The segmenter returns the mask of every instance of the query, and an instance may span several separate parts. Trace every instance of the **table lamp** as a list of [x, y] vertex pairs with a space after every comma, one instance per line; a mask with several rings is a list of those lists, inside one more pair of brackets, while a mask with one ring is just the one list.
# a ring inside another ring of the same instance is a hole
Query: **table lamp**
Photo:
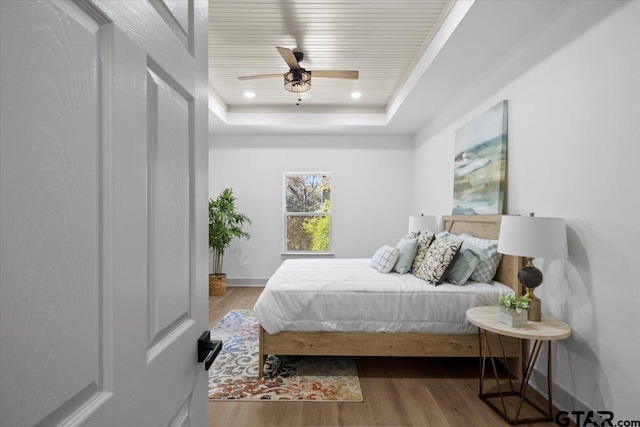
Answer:
[[543, 278], [542, 272], [533, 265], [533, 258], [559, 258], [568, 256], [566, 227], [565, 218], [535, 217], [532, 212], [529, 217], [517, 216], [502, 216], [497, 252], [504, 254], [525, 257], [527, 263], [518, 273], [518, 280], [526, 289], [526, 296], [531, 299], [528, 315], [528, 320], [535, 321], [541, 321], [541, 300], [534, 295], [534, 289], [542, 284]]
[[423, 214], [417, 216], [409, 216], [409, 223], [408, 232], [420, 232], [427, 229], [433, 233], [437, 233], [439, 231], [438, 224], [438, 220], [436, 216], [428, 215], [427, 217]]

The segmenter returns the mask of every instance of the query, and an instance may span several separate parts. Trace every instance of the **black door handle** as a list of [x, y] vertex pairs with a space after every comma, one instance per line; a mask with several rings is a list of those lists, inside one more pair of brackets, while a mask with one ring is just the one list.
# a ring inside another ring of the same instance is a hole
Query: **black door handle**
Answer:
[[208, 330], [202, 334], [198, 340], [197, 344], [198, 350], [198, 362], [200, 363], [205, 362], [204, 368], [208, 371], [211, 365], [217, 356], [220, 352], [222, 348], [222, 341], [211, 340], [210, 335], [210, 331]]

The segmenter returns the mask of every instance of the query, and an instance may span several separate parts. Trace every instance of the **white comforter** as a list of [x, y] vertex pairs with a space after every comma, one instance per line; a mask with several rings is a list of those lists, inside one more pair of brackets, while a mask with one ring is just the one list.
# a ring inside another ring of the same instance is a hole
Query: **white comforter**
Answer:
[[291, 259], [285, 261], [269, 280], [255, 307], [259, 322], [268, 333], [273, 334], [283, 331], [337, 331], [394, 332], [472, 333], [477, 329], [465, 320], [465, 312], [471, 307], [496, 304], [500, 295], [514, 292], [508, 287], [498, 282], [487, 284], [471, 282], [461, 287], [447, 283], [435, 286], [410, 274], [382, 274], [371, 268], [369, 259]]

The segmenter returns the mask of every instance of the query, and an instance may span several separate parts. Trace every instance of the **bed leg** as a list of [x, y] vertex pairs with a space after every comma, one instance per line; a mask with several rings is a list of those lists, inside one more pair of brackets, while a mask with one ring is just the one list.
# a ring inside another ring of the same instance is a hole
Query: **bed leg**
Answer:
[[266, 360], [266, 356], [264, 353], [264, 334], [265, 332], [261, 325], [259, 331], [259, 356], [258, 361], [259, 367], [259, 378], [262, 378], [264, 375], [264, 365]]

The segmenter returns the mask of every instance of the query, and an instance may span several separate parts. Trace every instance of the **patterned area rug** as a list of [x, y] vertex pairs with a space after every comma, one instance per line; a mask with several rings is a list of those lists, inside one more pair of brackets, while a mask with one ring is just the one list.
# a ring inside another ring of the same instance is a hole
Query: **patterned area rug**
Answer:
[[354, 357], [331, 357], [269, 356], [265, 368], [265, 377], [258, 379], [259, 337], [259, 326], [255, 313], [251, 310], [233, 310], [226, 315], [211, 332], [211, 339], [223, 341], [223, 348], [209, 370], [209, 400], [254, 400], [323, 401], [362, 402], [362, 396]]

